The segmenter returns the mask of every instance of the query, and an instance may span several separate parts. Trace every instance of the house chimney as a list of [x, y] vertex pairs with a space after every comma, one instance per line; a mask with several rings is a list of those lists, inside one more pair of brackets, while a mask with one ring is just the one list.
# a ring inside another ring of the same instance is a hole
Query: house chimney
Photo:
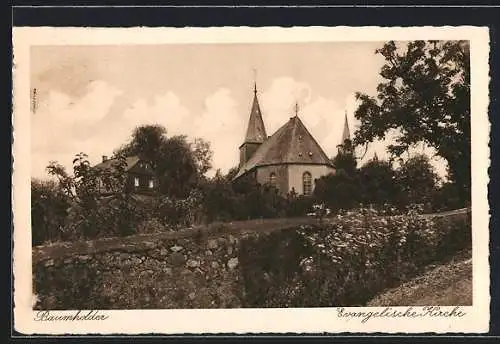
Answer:
[[102, 157], [102, 162], [104, 162], [108, 160], [108, 156], [104, 155]]

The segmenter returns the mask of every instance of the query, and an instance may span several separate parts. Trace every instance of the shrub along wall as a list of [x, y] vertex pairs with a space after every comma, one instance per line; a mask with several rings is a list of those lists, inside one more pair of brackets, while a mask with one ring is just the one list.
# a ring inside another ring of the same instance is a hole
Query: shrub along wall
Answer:
[[359, 212], [318, 224], [310, 224], [310, 220], [290, 228], [290, 224], [271, 232], [238, 230], [231, 232], [222, 225], [207, 231], [193, 231], [136, 236], [36, 247], [33, 252], [34, 286], [38, 299], [35, 309], [196, 308], [273, 307], [304, 307], [342, 305], [363, 305], [377, 293], [417, 274], [429, 263], [449, 259], [457, 251], [471, 246], [469, 214], [462, 214], [439, 218], [422, 218], [413, 214], [401, 217], [381, 217], [369, 212]]
[[254, 238], [243, 241], [239, 251], [246, 296], [243, 304], [247, 307], [292, 307], [343, 306], [362, 306], [379, 293], [413, 277], [422, 272], [428, 264], [449, 260], [459, 251], [470, 249], [471, 245], [470, 214], [461, 214], [442, 217], [423, 217], [411, 213], [405, 216], [381, 217], [376, 214], [366, 212], [349, 214], [336, 222], [319, 226], [303, 226], [295, 231], [270, 233], [262, 244], [262, 238]]

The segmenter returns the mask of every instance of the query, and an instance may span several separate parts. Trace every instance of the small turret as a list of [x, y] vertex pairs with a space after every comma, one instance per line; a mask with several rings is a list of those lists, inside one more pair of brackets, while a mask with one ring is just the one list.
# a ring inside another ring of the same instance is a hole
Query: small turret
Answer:
[[352, 143], [351, 139], [349, 126], [347, 116], [347, 112], [345, 112], [345, 118], [343, 131], [341, 141], [337, 147], [338, 147], [339, 154], [340, 152], [345, 153], [352, 152]]
[[239, 147], [240, 151], [240, 166], [241, 166], [250, 159], [253, 154], [258, 148], [268, 137], [266, 132], [258, 99], [257, 94], [257, 87], [254, 81], [254, 95], [247, 129], [245, 138], [243, 144]]

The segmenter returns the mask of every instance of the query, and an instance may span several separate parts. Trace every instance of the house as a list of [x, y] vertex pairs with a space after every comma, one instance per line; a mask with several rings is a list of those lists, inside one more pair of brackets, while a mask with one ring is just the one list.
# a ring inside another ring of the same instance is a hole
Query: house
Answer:
[[[322, 176], [335, 173], [335, 169], [330, 159], [302, 122], [298, 114], [298, 106], [295, 107], [295, 114], [271, 136], [267, 136], [257, 94], [257, 88], [254, 84], [254, 95], [246, 135], [243, 142], [239, 147], [240, 153], [239, 169], [232, 181], [236, 181], [246, 176], [253, 178], [260, 184], [270, 184], [276, 188], [280, 194], [286, 194], [293, 191], [297, 194], [306, 196], [311, 195], [314, 189], [314, 181]], [[342, 140], [349, 139], [350, 135], [346, 117]]]
[[[152, 167], [150, 163], [136, 156], [125, 157], [125, 163], [124, 170], [126, 174], [126, 189], [136, 194], [150, 195], [154, 193], [158, 190], [158, 182]], [[116, 158], [109, 158], [106, 156], [102, 156], [102, 162], [92, 167], [96, 170], [101, 170], [101, 172], [110, 172], [119, 165], [119, 160]], [[113, 193], [109, 186], [105, 182], [104, 177], [100, 177], [99, 186], [101, 193], [105, 195]]]

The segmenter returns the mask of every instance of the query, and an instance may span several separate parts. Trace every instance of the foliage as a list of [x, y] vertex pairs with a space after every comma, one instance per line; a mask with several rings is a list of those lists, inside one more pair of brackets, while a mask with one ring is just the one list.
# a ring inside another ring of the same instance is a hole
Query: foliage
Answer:
[[404, 162], [396, 172], [395, 181], [400, 189], [398, 205], [403, 206], [407, 206], [411, 204], [424, 204], [429, 211], [431, 209], [432, 197], [436, 189], [438, 177], [429, 161], [428, 157], [424, 155], [417, 155]]
[[[85, 238], [92, 238], [104, 235], [128, 235], [135, 232], [137, 222], [140, 221], [141, 213], [138, 209], [138, 203], [126, 186], [127, 176], [125, 172], [126, 161], [124, 156], [117, 156], [113, 168], [107, 169], [92, 168], [85, 153], [78, 153], [73, 162], [73, 176], [69, 175], [57, 162], [51, 162], [48, 167], [49, 173], [57, 178], [66, 197], [71, 200], [71, 206], [66, 219], [65, 230], [72, 234], [72, 239]], [[111, 196], [103, 197], [102, 190], [109, 192]]]
[[286, 214], [287, 217], [297, 217], [304, 216], [312, 211], [313, 211], [313, 206], [315, 202], [315, 197], [309, 197], [301, 195], [297, 195], [292, 192], [287, 195]]
[[369, 204], [381, 206], [388, 203], [393, 204], [397, 201], [399, 190], [396, 181], [396, 174], [390, 163], [386, 161], [375, 159], [368, 162], [359, 169], [359, 178], [361, 190], [361, 202], [364, 204]]
[[199, 190], [193, 188], [187, 198], [179, 199], [166, 196], [161, 196], [159, 200], [158, 211], [159, 221], [166, 226], [183, 227], [189, 226], [200, 223], [202, 220], [202, 195]]
[[196, 167], [197, 167], [197, 172], [199, 176], [204, 176], [212, 167], [212, 161], [213, 153], [210, 146], [210, 143], [200, 138], [195, 138], [191, 146], [192, 148], [192, 152]]
[[394, 41], [389, 41], [381, 48], [375, 51], [386, 60], [379, 74], [385, 79], [378, 85], [376, 98], [359, 92], [356, 97], [361, 103], [354, 116], [362, 122], [355, 134], [354, 145], [366, 144], [377, 139], [383, 139], [389, 131], [396, 133], [396, 144], [390, 146], [389, 151], [397, 157], [414, 145], [422, 142], [436, 150], [437, 154], [448, 162], [450, 179], [460, 187], [460, 196], [463, 201], [470, 200], [470, 163], [471, 159], [470, 132], [470, 66], [469, 45], [467, 41], [410, 41], [405, 47], [399, 46]]
[[460, 194], [459, 187], [456, 183], [448, 182], [442, 185], [434, 190], [432, 197], [432, 203], [433, 211], [436, 212], [451, 210], [457, 209], [463, 207], [470, 207], [470, 203], [466, 203], [464, 204], [460, 198]]
[[206, 218], [204, 219], [208, 222], [221, 221], [228, 221], [234, 219], [245, 219], [245, 211], [243, 208], [244, 196], [234, 191], [230, 174], [223, 176], [219, 169], [213, 178], [207, 180], [202, 187], [204, 196], [203, 199], [203, 205]]
[[55, 241], [67, 239], [65, 235], [65, 223], [68, 211], [70, 207], [70, 200], [64, 192], [60, 185], [54, 181], [50, 181], [32, 180], [31, 185], [31, 210], [32, 230], [32, 245], [34, 246], [42, 244], [46, 241], [54, 242]]
[[116, 150], [115, 154], [128, 156], [137, 155], [150, 162], [154, 169], [157, 177], [160, 183], [160, 191], [163, 195], [176, 198], [183, 198], [188, 197], [189, 193], [195, 188], [198, 182], [211, 167], [211, 160], [212, 154], [209, 143], [200, 138], [196, 138], [193, 143], [189, 143], [187, 137], [183, 135], [168, 137], [166, 135], [166, 129], [160, 125], [144, 125], [136, 128], [133, 133], [131, 141]]
[[350, 212], [325, 225], [317, 227], [304, 226], [296, 230], [271, 233], [266, 239], [247, 241], [241, 249], [243, 265], [248, 264], [243, 271], [247, 297], [245, 306], [253, 307], [362, 306], [376, 294], [418, 274], [430, 263], [450, 259], [458, 251], [471, 248], [470, 214], [438, 218], [422, 217], [416, 209], [412, 209], [403, 216], [388, 216], [373, 209], [362, 208], [356, 211]]
[[[202, 197], [198, 185], [205, 179], [204, 174], [210, 169], [212, 156], [209, 143], [201, 139], [195, 139], [193, 143], [189, 143], [186, 136], [176, 136], [167, 138], [165, 127], [158, 125], [139, 126], [133, 131], [132, 140], [115, 151], [112, 168], [95, 168], [91, 166], [86, 154], [82, 153], [77, 154], [73, 162], [73, 174], [67, 173], [63, 166], [56, 162], [51, 162], [47, 168], [48, 172], [57, 179], [58, 192], [66, 198], [70, 204], [64, 212], [55, 201], [57, 195], [52, 192], [52, 205], [46, 201], [34, 202], [34, 232], [40, 233], [40, 238], [33, 236], [38, 244], [46, 240], [61, 240], [63, 232], [67, 241], [105, 236], [128, 235], [144, 231], [160, 230], [180, 226], [188, 226], [203, 221]], [[157, 198], [137, 197], [129, 187], [128, 176], [126, 172], [126, 157], [136, 155], [150, 162], [158, 176], [160, 192]], [[35, 201], [39, 198], [40, 188], [34, 187]]]
[[356, 159], [353, 152], [352, 146], [352, 142], [349, 140], [345, 140], [344, 144], [340, 148], [337, 155], [333, 159], [333, 165], [337, 171], [344, 171], [344, 173], [353, 176], [356, 172], [356, 168], [357, 164]]
[[215, 176], [205, 182], [202, 189], [204, 196], [204, 208], [207, 222], [218, 221], [244, 220], [258, 218], [268, 218], [284, 216], [286, 212], [287, 200], [278, 193], [277, 189], [269, 185], [261, 185], [251, 178], [244, 178], [237, 183], [233, 184], [231, 172], [224, 176], [218, 170]]
[[140, 126], [135, 128], [132, 134], [132, 139], [127, 143], [115, 151], [115, 155], [120, 155], [129, 156], [138, 155], [143, 159], [147, 160], [152, 164], [153, 168], [157, 168], [157, 162], [161, 159], [159, 148], [163, 145], [166, 140], [166, 128], [160, 125], [147, 125], [145, 126]]
[[331, 209], [339, 210], [342, 209], [350, 209], [358, 205], [361, 200], [360, 195], [360, 190], [359, 179], [357, 173], [351, 174], [346, 173], [343, 169], [337, 172], [337, 173], [324, 176], [316, 180], [316, 185], [314, 191], [314, 197], [319, 201], [323, 202]]

